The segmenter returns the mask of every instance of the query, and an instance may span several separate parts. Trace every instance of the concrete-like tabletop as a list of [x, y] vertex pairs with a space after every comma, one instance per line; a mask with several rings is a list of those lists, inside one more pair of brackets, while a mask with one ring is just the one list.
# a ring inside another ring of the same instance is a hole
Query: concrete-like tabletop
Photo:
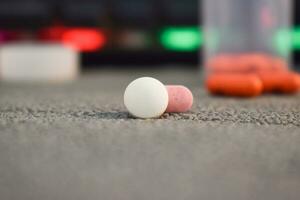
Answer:
[[[7, 200], [136, 200], [264, 200], [300, 200], [300, 95], [292, 96], [282, 96], [268, 95], [253, 99], [243, 99], [212, 97], [207, 94], [203, 88], [199, 72], [184, 70], [158, 70], [154, 69], [150, 72], [145, 70], [114, 70], [110, 71], [106, 70], [85, 74], [76, 82], [69, 84], [32, 84], [0, 83], [0, 200]], [[139, 76], [154, 76], [166, 84], [183, 84], [191, 88], [195, 97], [194, 110], [185, 114], [166, 114], [161, 119], [149, 120], [132, 119], [127, 113], [123, 105], [123, 92], [129, 82]]]

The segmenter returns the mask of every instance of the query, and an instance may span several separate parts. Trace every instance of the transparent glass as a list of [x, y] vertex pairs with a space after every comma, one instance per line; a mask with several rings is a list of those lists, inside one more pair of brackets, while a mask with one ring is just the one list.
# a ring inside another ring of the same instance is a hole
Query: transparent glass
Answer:
[[203, 3], [205, 47], [204, 50], [205, 66], [208, 73], [217, 72], [248, 72], [258, 70], [272, 70], [282, 68], [288, 68], [290, 61], [291, 44], [290, 31], [292, 12], [292, 0], [204, 0]]

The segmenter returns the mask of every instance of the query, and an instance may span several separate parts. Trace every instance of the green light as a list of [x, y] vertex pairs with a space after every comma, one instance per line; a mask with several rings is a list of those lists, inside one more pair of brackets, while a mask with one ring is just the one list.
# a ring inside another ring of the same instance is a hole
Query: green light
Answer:
[[279, 30], [275, 35], [274, 41], [273, 42], [273, 46], [274, 44], [276, 51], [277, 49], [277, 53], [283, 56], [288, 56], [291, 50], [292, 45], [293, 43], [291, 35], [291, 31], [287, 29], [281, 29], [283, 30]]
[[295, 27], [293, 31], [293, 35], [292, 40], [293, 48], [296, 50], [300, 50], [300, 27]]
[[168, 27], [163, 30], [160, 37], [160, 40], [165, 49], [176, 51], [194, 51], [198, 49], [202, 44], [203, 40], [202, 33], [197, 27]]
[[[200, 46], [202, 46], [204, 42], [203, 33], [200, 28], [196, 27], [168, 27], [163, 29], [160, 36], [160, 40], [164, 48], [174, 51], [194, 51], [198, 50]], [[291, 49], [300, 50], [300, 27], [296, 27], [291, 30], [285, 29], [279, 30], [275, 35], [273, 42], [274, 47], [276, 48], [279, 54], [283, 55], [288, 55]], [[219, 38], [213, 36], [213, 42], [206, 42], [214, 46], [219, 43], [215, 40]]]
[[295, 27], [294, 29], [290, 30], [285, 29], [279, 30], [276, 34], [274, 39], [274, 43], [275, 47], [280, 54], [285, 55], [289, 53], [291, 49], [298, 50], [300, 50], [300, 27]]

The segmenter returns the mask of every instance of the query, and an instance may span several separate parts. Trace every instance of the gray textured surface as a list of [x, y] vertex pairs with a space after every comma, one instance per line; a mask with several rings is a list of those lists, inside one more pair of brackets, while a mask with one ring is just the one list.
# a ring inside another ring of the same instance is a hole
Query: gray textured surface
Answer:
[[[86, 199], [121, 200], [177, 200], [220, 199], [224, 200], [243, 199], [279, 200], [284, 199], [299, 200], [300, 193], [300, 96], [265, 96], [255, 99], [244, 100], [240, 99], [211, 97], [199, 86], [201, 82], [198, 73], [186, 71], [133, 71], [103, 71], [99, 73], [86, 75], [80, 80], [70, 85], [22, 84], [0, 83], [0, 200], [26, 199], [31, 200], [49, 199], [54, 200], [66, 199], [79, 200]], [[122, 105], [123, 90], [132, 79], [144, 75], [157, 77], [165, 83], [184, 84], [191, 88], [195, 96], [195, 104], [192, 112], [185, 114], [167, 114], [156, 120], [139, 120], [130, 118]]]

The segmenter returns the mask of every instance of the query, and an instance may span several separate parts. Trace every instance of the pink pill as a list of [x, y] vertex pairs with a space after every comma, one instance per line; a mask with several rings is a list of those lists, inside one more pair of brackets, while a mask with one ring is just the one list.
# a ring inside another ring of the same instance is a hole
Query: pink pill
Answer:
[[169, 98], [169, 103], [166, 112], [175, 113], [186, 112], [191, 109], [191, 108], [193, 104], [193, 96], [190, 90], [187, 88], [183, 86], [175, 85], [168, 85], [170, 86], [166, 86], [168, 92]]

